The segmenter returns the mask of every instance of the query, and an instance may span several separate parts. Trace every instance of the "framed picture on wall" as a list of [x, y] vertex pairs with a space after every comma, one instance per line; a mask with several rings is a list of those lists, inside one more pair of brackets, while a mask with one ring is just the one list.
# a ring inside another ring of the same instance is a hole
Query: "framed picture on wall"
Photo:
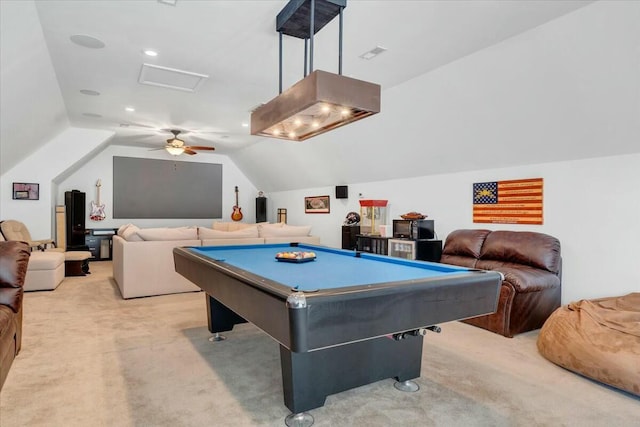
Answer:
[[305, 197], [305, 213], [330, 213], [330, 196], [326, 195], [327, 196], [319, 196]]
[[39, 184], [35, 183], [13, 183], [13, 199], [18, 200], [39, 200]]

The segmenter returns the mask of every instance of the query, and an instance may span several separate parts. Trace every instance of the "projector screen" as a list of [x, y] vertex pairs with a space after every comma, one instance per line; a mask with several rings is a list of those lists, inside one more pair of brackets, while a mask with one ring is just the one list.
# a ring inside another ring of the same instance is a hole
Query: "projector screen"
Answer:
[[123, 157], [113, 156], [113, 218], [174, 218], [179, 219], [222, 218], [222, 164], [190, 162]]

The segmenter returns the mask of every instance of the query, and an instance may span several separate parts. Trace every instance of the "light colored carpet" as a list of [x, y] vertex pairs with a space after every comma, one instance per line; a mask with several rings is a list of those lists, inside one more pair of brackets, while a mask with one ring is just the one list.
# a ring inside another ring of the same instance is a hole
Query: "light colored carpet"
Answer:
[[[204, 293], [192, 293], [127, 300], [122, 300], [111, 274], [111, 262], [92, 262], [90, 276], [67, 278], [56, 291], [26, 293], [24, 304], [24, 326], [23, 349], [15, 361], [0, 395], [0, 426], [283, 426], [288, 410], [283, 403], [278, 344], [251, 324], [238, 325], [223, 343], [208, 342]], [[397, 391], [390, 379], [327, 397], [326, 405], [310, 412], [319, 426], [640, 426], [640, 399], [589, 380], [555, 366], [539, 355], [535, 343], [538, 331], [508, 339], [459, 322], [442, 324], [442, 333], [425, 336], [422, 375], [417, 381], [421, 388], [416, 394]]]

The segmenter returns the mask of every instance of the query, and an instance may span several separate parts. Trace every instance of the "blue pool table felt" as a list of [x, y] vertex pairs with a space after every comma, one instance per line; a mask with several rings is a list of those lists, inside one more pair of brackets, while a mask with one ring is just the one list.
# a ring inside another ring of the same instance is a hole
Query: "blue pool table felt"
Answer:
[[[469, 271], [465, 268], [433, 263], [411, 261], [397, 258], [362, 253], [360, 257], [355, 256], [357, 252], [303, 245], [292, 247], [287, 244], [264, 245], [193, 247], [193, 251], [210, 259], [221, 261], [297, 290], [306, 291], [402, 281], [435, 277]], [[278, 262], [275, 257], [278, 252], [287, 252], [289, 251], [312, 251], [316, 253], [316, 258], [313, 262], [296, 263]]]

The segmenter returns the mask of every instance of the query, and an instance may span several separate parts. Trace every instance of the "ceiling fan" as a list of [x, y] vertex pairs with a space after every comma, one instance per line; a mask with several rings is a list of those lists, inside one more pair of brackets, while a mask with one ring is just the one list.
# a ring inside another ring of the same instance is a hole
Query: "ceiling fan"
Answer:
[[180, 130], [173, 129], [169, 130], [173, 135], [173, 138], [167, 139], [167, 145], [163, 148], [172, 155], [176, 156], [184, 153], [189, 155], [193, 155], [197, 154], [197, 151], [212, 151], [216, 149], [214, 147], [204, 146], [191, 146], [185, 145], [185, 141], [177, 137], [182, 131]]

